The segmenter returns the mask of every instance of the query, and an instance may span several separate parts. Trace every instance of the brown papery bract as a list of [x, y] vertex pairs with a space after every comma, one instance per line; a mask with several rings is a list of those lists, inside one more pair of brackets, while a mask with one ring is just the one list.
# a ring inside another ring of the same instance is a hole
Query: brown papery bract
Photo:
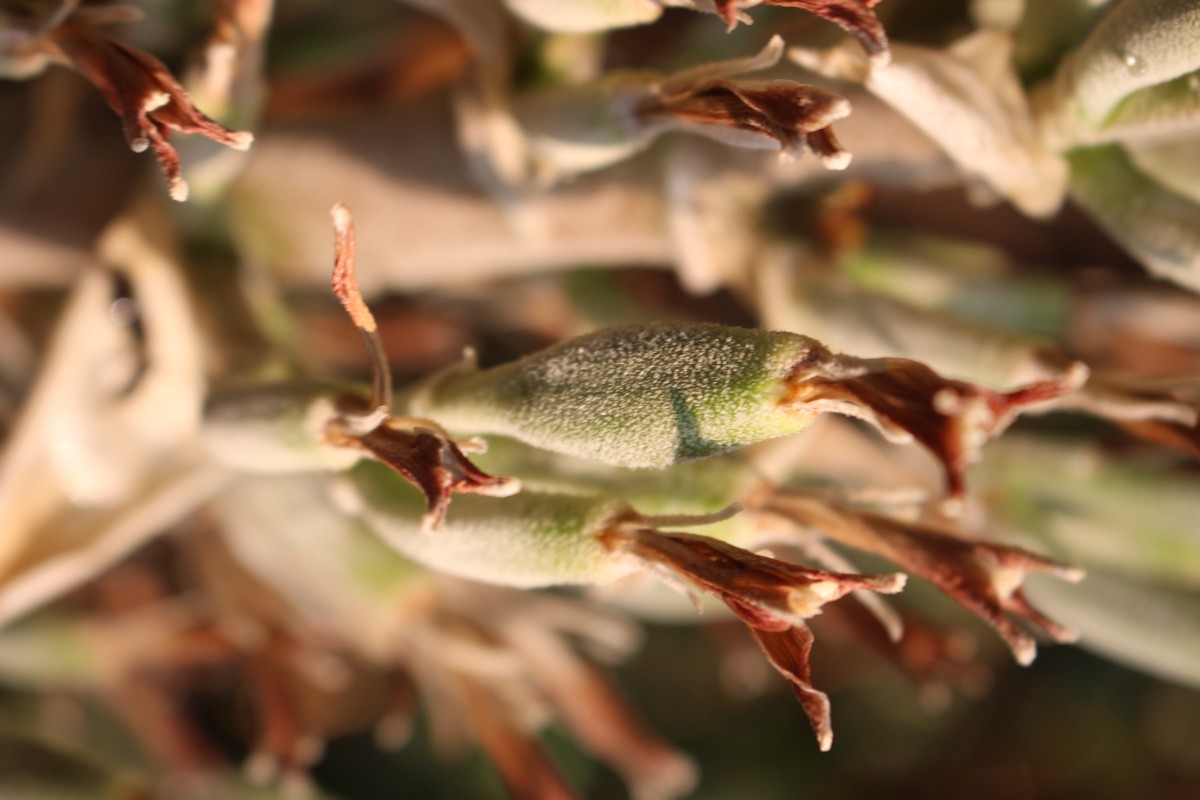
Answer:
[[756, 554], [710, 537], [679, 533], [666, 533], [637, 525], [635, 521], [617, 526], [605, 534], [605, 542], [613, 551], [629, 553], [651, 568], [684, 578], [689, 584], [716, 596], [745, 623], [773, 667], [789, 681], [813, 726], [821, 749], [828, 750], [832, 743], [828, 698], [810, 684], [808, 659], [813, 637], [803, 621], [819, 613], [823, 605], [859, 588], [892, 594], [904, 588], [904, 574], [868, 575], [836, 573], [816, 570]]
[[365, 408], [356, 397], [343, 398], [340, 416], [327, 427], [326, 438], [332, 445], [363, 450], [374, 459], [388, 466], [420, 489], [426, 497], [427, 509], [423, 524], [429, 531], [440, 527], [449, 506], [451, 492], [472, 493], [503, 497], [515, 493], [520, 485], [513, 479], [488, 475], [472, 464], [459, 447], [437, 424], [429, 420], [391, 416], [392, 391], [390, 371], [375, 319], [363, 297], [357, 281], [356, 238], [351, 212], [339, 202], [331, 209], [335, 232], [335, 257], [331, 283], [333, 292], [362, 336], [370, 357], [372, 368], [372, 397]]
[[848, 165], [850, 157], [838, 144], [829, 127], [830, 123], [849, 115], [849, 104], [845, 99], [812, 86], [787, 80], [739, 81], [716, 79], [653, 96], [638, 107], [637, 113], [645, 119], [664, 117], [678, 124], [723, 128], [765, 137], [775, 141], [784, 154], [797, 157], [808, 151], [814, 152], [830, 169], [840, 169]]
[[[868, 54], [882, 65], [890, 60], [888, 40], [885, 30], [872, 9], [882, 0], [761, 0], [762, 5], [796, 8], [802, 9], [838, 25], [859, 41]], [[748, 20], [742, 9], [761, 4], [755, 0], [714, 0], [717, 11], [727, 25], [729, 30], [733, 30], [739, 22]]]
[[963, 607], [992, 625], [1006, 642], [1019, 663], [1028, 665], [1037, 653], [1034, 639], [1006, 616], [1007, 612], [1035, 623], [1058, 642], [1074, 642], [1078, 635], [1044, 616], [1027, 602], [1019, 586], [1029, 572], [1045, 572], [1070, 581], [1082, 580], [1084, 571], [1013, 546], [964, 539], [932, 528], [844, 507], [821, 499], [794, 492], [778, 494], [766, 502], [764, 508], [848, 546], [882, 556], [903, 569], [932, 583]]
[[865, 419], [893, 437], [905, 440], [908, 436], [922, 444], [944, 467], [948, 498], [946, 511], [958, 512], [966, 493], [964, 474], [967, 467], [978, 459], [983, 444], [1005, 431], [1023, 411], [1046, 404], [1081, 387], [1087, 378], [1087, 368], [1077, 362], [1058, 377], [1029, 384], [1006, 393], [942, 376], [922, 363], [904, 358], [865, 359], [827, 354], [825, 358], [814, 358], [798, 365], [788, 380], [789, 389], [780, 404], [800, 412], [834, 412]]
[[180, 157], [168, 141], [170, 131], [199, 134], [238, 150], [246, 150], [254, 140], [252, 134], [226, 128], [198, 111], [188, 94], [163, 63], [153, 56], [121, 42], [98, 27], [94, 20], [107, 21], [105, 17], [77, 11], [45, 35], [44, 47], [59, 59], [71, 66], [98, 88], [108, 104], [121, 119], [127, 142], [136, 153], [153, 148], [173, 198], [180, 201], [187, 200], [188, 187], [183, 178]]

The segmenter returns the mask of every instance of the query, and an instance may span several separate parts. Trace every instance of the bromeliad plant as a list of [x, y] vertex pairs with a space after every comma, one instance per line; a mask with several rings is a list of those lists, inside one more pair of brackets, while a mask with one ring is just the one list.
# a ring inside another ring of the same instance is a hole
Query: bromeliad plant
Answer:
[[[597, 662], [616, 662], [638, 651], [643, 620], [735, 622], [799, 700], [823, 751], [832, 745], [834, 713], [809, 655], [852, 637], [870, 643], [923, 683], [985, 670], [904, 591], [911, 576], [993, 627], [1020, 665], [1033, 662], [1039, 635], [1082, 645], [1176, 682], [1200, 686], [1200, 550], [1195, 533], [1195, 475], [1179, 460], [1199, 455], [1200, 305], [1183, 291], [1124, 284], [1082, 292], [1076, 274], [1018, 275], [992, 248], [871, 230], [853, 182], [828, 192], [835, 174], [873, 184], [957, 182], [1044, 220], [1071, 196], [1153, 271], [1195, 289], [1195, 204], [1183, 176], [1194, 135], [1195, 5], [1168, 0], [969, 4], [979, 30], [940, 49], [890, 40], [876, 14], [903, 20], [906, 3], [865, 0], [410, 0], [395, 26], [417, 31], [406, 44], [453, 79], [404, 68], [436, 88], [393, 128], [367, 103], [358, 122], [265, 131], [248, 161], [174, 150], [168, 132], [197, 133], [242, 150], [252, 138], [204, 115], [251, 128], [261, 106], [261, 56], [276, 11], [268, 0], [223, 0], [199, 70], [182, 80], [107, 24], [135, 17], [124, 5], [6, 2], [0, 20], [0, 69], [25, 79], [58, 62], [84, 75], [118, 114], [134, 151], [153, 147], [175, 200], [187, 199], [182, 163], [196, 175], [189, 213], [162, 210], [148, 191], [111, 221], [64, 307], [37, 374], [0, 347], [0, 412], [18, 403], [0, 468], [0, 679], [20, 697], [0, 746], [71, 764], [81, 791], [250, 798], [255, 784], [301, 795], [328, 739], [371, 728], [384, 748], [404, 745], [419, 708], [440, 751], [478, 745], [516, 797], [573, 796], [539, 735], [553, 724], [617, 772], [639, 800], [686, 796], [703, 771], [639, 720]], [[241, 775], [211, 743], [214, 724], [188, 712], [216, 674], [243, 687], [254, 730], [232, 734], [244, 751]], [[334, 205], [333, 294], [365, 344], [340, 345], [345, 318], [324, 319], [303, 289], [328, 281], [327, 248], [307, 238], [336, 190], [366, 223], [361, 248], [347, 206]], [[404, 348], [438, 330], [436, 313], [363, 297], [419, 287], [453, 310], [451, 345], [393, 379]], [[732, 290], [709, 306], [679, 293], [650, 315], [624, 281], [654, 282], [641, 272], [582, 272], [581, 265], [674, 267], [689, 291]], [[651, 23], [685, 46], [663, 58], [612, 48], [613, 70], [602, 56], [609, 32]], [[66, 688], [104, 709], [47, 740], [36, 705]], [[1118, 448], [1062, 440], [1106, 429], [1018, 417], [1078, 411], [1134, 434]], [[819, 51], [793, 26], [797, 8], [838, 24], [857, 41]], [[817, 237], [766, 225], [800, 196]], [[388, 83], [327, 68], [337, 93]], [[141, 744], [127, 748], [95, 727], [115, 715]], [[501, 282], [496, 275], [569, 269], [568, 275]], [[506, 326], [545, 345], [504, 349]], [[449, 367], [455, 344], [486, 344]], [[752, 16], [767, 45], [743, 45]], [[281, 39], [299, 14], [280, 8]], [[369, 372], [369, 386], [328, 377]], [[1121, 313], [1141, 296], [1151, 314]], [[27, 769], [38, 785], [64, 777]]]

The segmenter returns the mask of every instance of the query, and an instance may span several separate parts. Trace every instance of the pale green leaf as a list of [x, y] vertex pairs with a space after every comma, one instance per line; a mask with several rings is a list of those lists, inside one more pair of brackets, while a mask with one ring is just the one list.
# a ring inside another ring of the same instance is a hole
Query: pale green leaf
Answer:
[[985, 30], [969, 36], [943, 51], [908, 45], [892, 45], [892, 63], [886, 67], [872, 67], [860, 52], [846, 45], [823, 53], [797, 48], [790, 50], [792, 61], [830, 77], [859, 81], [933, 139], [966, 173], [978, 177], [1024, 212], [1034, 216], [1050, 216], [1061, 204], [1066, 188], [1067, 169], [1061, 157], [1045, 148], [1037, 135], [1029, 109], [1011, 63], [1011, 39], [1001, 32]]
[[1192, 0], [1119, 0], [1103, 13], [1085, 41], [1060, 64], [1054, 80], [1037, 99], [1043, 131], [1056, 145], [1065, 146], [1092, 141], [1096, 131], [1102, 129], [1124, 98], [1140, 90], [1175, 79], [1200, 68], [1200, 6]]
[[1030, 599], [1051, 616], [1081, 633], [1080, 646], [1160, 678], [1200, 688], [1200, 596], [1194, 591], [1173, 589], [1093, 569], [1084, 581], [1074, 585], [1035, 576], [1027, 582], [1026, 592]]
[[1089, 214], [1154, 275], [1170, 280], [1194, 291], [1200, 291], [1200, 205], [1163, 187], [1138, 170], [1121, 147], [1111, 145], [1077, 150], [1069, 155], [1071, 166], [1071, 195]]

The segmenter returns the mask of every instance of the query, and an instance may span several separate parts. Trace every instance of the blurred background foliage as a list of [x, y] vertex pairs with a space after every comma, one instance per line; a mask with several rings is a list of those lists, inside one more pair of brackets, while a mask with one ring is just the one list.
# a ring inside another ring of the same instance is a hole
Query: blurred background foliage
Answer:
[[[1147, 277], [1142, 256], [1087, 203], [1070, 202], [1044, 219], [1031, 219], [1007, 203], [979, 204], [981, 187], [921, 132], [860, 89], [838, 135], [857, 160], [846, 175], [821, 170], [811, 157], [777, 168], [771, 155], [667, 136], [622, 162], [550, 190], [548, 241], [518, 233], [531, 220], [504, 187], [482, 185], [455, 140], [452, 94], [478, 64], [470, 40], [439, 14], [390, 0], [280, 0], [265, 41], [261, 87], [254, 71], [223, 107], [207, 106], [198, 61], [222, 4], [142, 0], [143, 20], [117, 29], [121, 38], [161, 57], [213, 117], [257, 136], [249, 154], [230, 153], [199, 137], [175, 137], [193, 193], [188, 205], [170, 206], [148, 156], [131, 153], [102, 97], [69, 69], [0, 84], [0, 424], [10, 440], [72, 285], [96, 263], [96, 243], [116, 218], [145, 205], [176, 241], [212, 375], [299, 373], [358, 380], [369, 372], [359, 338], [328, 295], [328, 206], [342, 199], [359, 218], [361, 275], [398, 383], [456, 364], [464, 346], [476, 347], [483, 364], [498, 364], [596, 327], [657, 319], [755, 325], [765, 320], [755, 264], [778, 241], [795, 248], [804, 270], [938, 314], [1049, 341], [1100, 371], [1130, 379], [1170, 376], [1185, 388], [1156, 398], [1184, 404], [1200, 399], [1200, 302], [1186, 290]], [[1200, 670], [1142, 662], [1144, 674], [1071, 646], [1043, 647], [1034, 666], [1022, 669], [984, 626], [932, 591], [912, 584], [895, 604], [920, 625], [952, 627], [963, 641], [932, 638], [951, 655], [899, 669], [878, 632], [867, 634], [848, 601], [815, 619], [814, 681], [831, 695], [838, 738], [831, 753], [817, 753], [804, 715], [733, 623], [718, 618], [703, 626], [648, 623], [644, 647], [612, 673], [637, 710], [702, 769], [695, 798], [1020, 797], [1188, 797], [1200, 791]], [[175, 670], [156, 662], [144, 682], [100, 679], [109, 645], [77, 631], [108, 615], [207, 590], [188, 562], [214, 521], [203, 509], [163, 528], [170, 535], [140, 547], [0, 634], [0, 794], [13, 798], [183, 797], [196, 789], [161, 778], [182, 766], [245, 763], [255, 750], [257, 689], [217, 646]], [[1144, 636], [1183, 629], [1177, 652], [1195, 652], [1197, 620], [1188, 616], [1198, 588], [1196, 430], [1152, 435], [1106, 420], [1055, 413], [1020, 421], [1010, 435], [1019, 443], [973, 477], [1005, 525], [1053, 554], [1173, 592], [1159, 609], [1182, 608], [1179, 628], [1146, 617]], [[368, 730], [388, 696], [375, 675], [348, 696], [312, 701], [327, 743], [307, 782], [256, 787], [236, 772], [217, 772], [214, 797], [487, 798], [504, 795], [503, 785], [480, 752], [434, 753], [423, 714], [405, 748], [386, 752]], [[514, 22], [511, 89], [518, 95], [622, 68], [666, 72], [755, 52], [776, 32], [791, 46], [825, 47], [843, 38], [836, 27], [795, 9], [755, 7], [753, 24], [728, 33], [713, 16], [670, 8], [653, 24], [594, 35], [553, 35]], [[1025, 88], [1048, 81], [1091, 28], [1103, 2], [1027, 2], [1012, 62]], [[715, 165], [718, 221], [701, 220], [719, 278], [700, 291], [674, 236], [663, 165], [675, 157]], [[891, 40], [942, 49], [975, 29], [982, 9], [1006, 5], [949, 0], [888, 0], [877, 8]], [[540, 740], [571, 784], [586, 798], [628, 797], [621, 779], [553, 727]], [[1108, 486], [1088, 476], [1073, 495], [1052, 459], [1020, 450], [1021, 437], [1096, 448], [1102, 463], [1130, 466]], [[1112, 493], [1114, 506], [1072, 537], [1055, 514]], [[1118, 661], [1137, 660], [1134, 638], [1105, 646]], [[929, 464], [897, 457], [928, 488]], [[1129, 513], [1109, 540], [1097, 534], [1122, 510]], [[170, 720], [189, 719], [186, 735]]]

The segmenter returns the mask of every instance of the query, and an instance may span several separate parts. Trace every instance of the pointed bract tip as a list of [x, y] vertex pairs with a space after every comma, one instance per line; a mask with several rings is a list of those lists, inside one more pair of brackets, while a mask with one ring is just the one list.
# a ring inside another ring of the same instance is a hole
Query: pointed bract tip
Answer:
[[1050, 572], [1057, 577], [1072, 583], [1078, 583], [1085, 579], [1087, 575], [1086, 570], [1080, 567], [1074, 566], [1060, 566]]
[[487, 484], [479, 488], [475, 493], [491, 497], [507, 497], [515, 495], [521, 491], [521, 483], [519, 479], [510, 476], [496, 477], [494, 483]]
[[443, 507], [438, 509], [428, 511], [422, 515], [420, 523], [420, 534], [423, 536], [432, 536], [441, 528], [444, 521], [445, 513], [446, 509]]
[[771, 58], [771, 65], [777, 63], [784, 53], [785, 49], [784, 41], [781, 35], [774, 34], [759, 54], [759, 57], [765, 60]]
[[339, 201], [332, 206], [331, 211], [331, 216], [335, 227], [340, 231], [348, 229], [352, 222], [352, 217], [347, 207]]
[[170, 94], [164, 91], [151, 91], [143, 99], [141, 106], [142, 111], [148, 114], [164, 107], [170, 103], [172, 98]]
[[818, 744], [820, 752], [828, 752], [831, 750], [833, 741], [833, 734], [832, 730], [825, 730], [818, 733]]
[[1054, 633], [1054, 638], [1056, 642], [1063, 644], [1076, 644], [1081, 640], [1082, 636], [1081, 632], [1073, 629], [1059, 626]]
[[829, 155], [820, 157], [822, 165], [827, 169], [833, 171], [842, 171], [848, 168], [852, 161], [853, 157], [851, 153], [843, 151]]
[[1009, 642], [1015, 659], [1020, 666], [1030, 666], [1036, 658], [1037, 652], [1036, 644], [1032, 638], [1022, 637], [1019, 641]]
[[185, 202], [189, 196], [189, 186], [184, 180], [180, 179], [170, 180], [169, 194], [172, 199], [179, 202]]
[[232, 133], [229, 138], [229, 146], [236, 150], [243, 151], [248, 150], [255, 140], [253, 133], [246, 131], [238, 131]]

